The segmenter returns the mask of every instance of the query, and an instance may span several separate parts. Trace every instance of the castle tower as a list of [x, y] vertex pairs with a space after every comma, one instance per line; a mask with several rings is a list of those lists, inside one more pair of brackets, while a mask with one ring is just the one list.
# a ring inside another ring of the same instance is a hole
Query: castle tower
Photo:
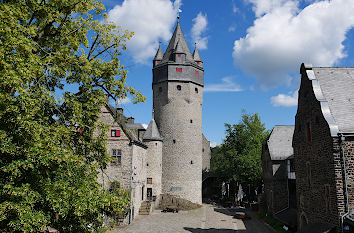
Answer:
[[155, 204], [159, 202], [159, 197], [161, 193], [162, 166], [162, 138], [160, 134], [154, 119], [154, 117], [150, 122], [145, 132], [143, 142], [148, 146], [147, 151], [146, 166], [147, 188], [146, 192], [149, 200], [156, 200]]
[[203, 98], [204, 70], [202, 66], [202, 61], [196, 48], [192, 56], [189, 49], [179, 23], [178, 22], [167, 49], [163, 55], [160, 46], [153, 62], [153, 104], [155, 112], [155, 120], [163, 140], [162, 155], [162, 194], [171, 194], [198, 204], [202, 204], [202, 108]]

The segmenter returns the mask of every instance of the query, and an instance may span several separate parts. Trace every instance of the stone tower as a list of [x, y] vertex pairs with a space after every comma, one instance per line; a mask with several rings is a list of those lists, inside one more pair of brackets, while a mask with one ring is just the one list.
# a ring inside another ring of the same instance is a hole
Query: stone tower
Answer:
[[202, 204], [202, 110], [203, 96], [204, 74], [203, 63], [196, 47], [192, 56], [178, 21], [172, 37], [164, 54], [160, 46], [153, 61], [153, 105], [155, 113], [154, 117], [160, 133], [163, 139], [162, 156], [162, 194], [171, 194], [198, 204]]

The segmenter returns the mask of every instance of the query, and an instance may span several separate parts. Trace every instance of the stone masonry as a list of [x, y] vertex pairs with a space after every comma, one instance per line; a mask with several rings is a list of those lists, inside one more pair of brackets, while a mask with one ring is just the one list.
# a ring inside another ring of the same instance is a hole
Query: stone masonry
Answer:
[[[302, 65], [301, 70], [302, 77], [299, 93], [298, 108], [295, 120], [295, 130], [293, 140], [293, 145], [296, 162], [296, 180], [298, 215], [298, 229], [305, 229], [307, 225], [316, 224], [330, 224], [335, 227], [336, 232], [341, 232], [341, 217], [347, 212], [353, 212], [354, 202], [353, 196], [354, 192], [353, 186], [354, 162], [353, 137], [347, 136], [341, 139], [341, 135], [345, 136], [347, 132], [343, 132], [342, 121], [342, 115], [338, 116], [336, 110], [340, 109], [336, 102], [336, 98], [340, 98], [344, 93], [331, 93], [340, 87], [342, 75], [346, 75], [351, 69], [321, 68], [313, 68]], [[346, 208], [346, 183], [348, 186], [349, 209]], [[344, 152], [346, 163], [347, 179], [345, 179], [344, 172], [343, 154]], [[330, 84], [333, 78], [337, 85]], [[349, 86], [354, 83], [342, 83]], [[352, 92], [352, 88], [347, 90]]]

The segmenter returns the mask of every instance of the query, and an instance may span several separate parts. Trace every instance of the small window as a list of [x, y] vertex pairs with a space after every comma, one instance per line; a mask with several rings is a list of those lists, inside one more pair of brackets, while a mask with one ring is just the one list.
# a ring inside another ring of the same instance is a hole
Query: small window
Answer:
[[330, 210], [330, 186], [329, 184], [325, 184], [324, 187], [324, 196], [325, 200], [326, 210], [328, 213]]
[[198, 88], [195, 88], [195, 93], [198, 93]]
[[157, 143], [155, 143], [155, 146], [157, 146]]
[[306, 124], [307, 138], [308, 142], [311, 142], [312, 141], [312, 137], [311, 126], [310, 122], [307, 122]]
[[173, 140], [173, 143], [176, 143], [176, 140]]
[[197, 65], [200, 65], [200, 62], [196, 62]]
[[156, 61], [156, 65], [158, 65], [160, 62], [161, 61]]
[[149, 165], [147, 162], [146, 166], [150, 166]]
[[176, 68], [176, 72], [182, 72], [182, 68]]
[[179, 85], [177, 85], [177, 90], [181, 91], [179, 90], [181, 90], [181, 86]]
[[309, 161], [307, 162], [306, 163], [306, 168], [307, 182], [310, 187], [311, 185], [311, 166]]
[[159, 87], [159, 93], [162, 93], [163, 90], [162, 87]]
[[147, 178], [147, 184], [152, 184], [152, 178]]
[[177, 54], [178, 57], [181, 57], [181, 54]]
[[191, 118], [190, 123], [193, 123], [193, 120]]
[[191, 160], [190, 164], [193, 164], [193, 161]]
[[205, 151], [203, 147], [202, 152], [204, 152]]
[[199, 71], [195, 71], [195, 75], [198, 76], [199, 75]]
[[112, 165], [121, 165], [121, 156], [122, 154], [120, 149], [112, 149], [112, 157], [116, 160], [112, 161]]
[[120, 130], [111, 130], [111, 137], [120, 137]]

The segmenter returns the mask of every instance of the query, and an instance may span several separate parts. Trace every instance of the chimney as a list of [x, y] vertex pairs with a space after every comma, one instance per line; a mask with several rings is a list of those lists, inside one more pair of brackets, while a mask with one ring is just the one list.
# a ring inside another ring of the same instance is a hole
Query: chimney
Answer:
[[127, 123], [130, 124], [134, 124], [134, 120], [136, 120], [132, 117], [128, 117], [130, 118], [127, 118]]
[[117, 114], [123, 116], [123, 108], [117, 108]]

